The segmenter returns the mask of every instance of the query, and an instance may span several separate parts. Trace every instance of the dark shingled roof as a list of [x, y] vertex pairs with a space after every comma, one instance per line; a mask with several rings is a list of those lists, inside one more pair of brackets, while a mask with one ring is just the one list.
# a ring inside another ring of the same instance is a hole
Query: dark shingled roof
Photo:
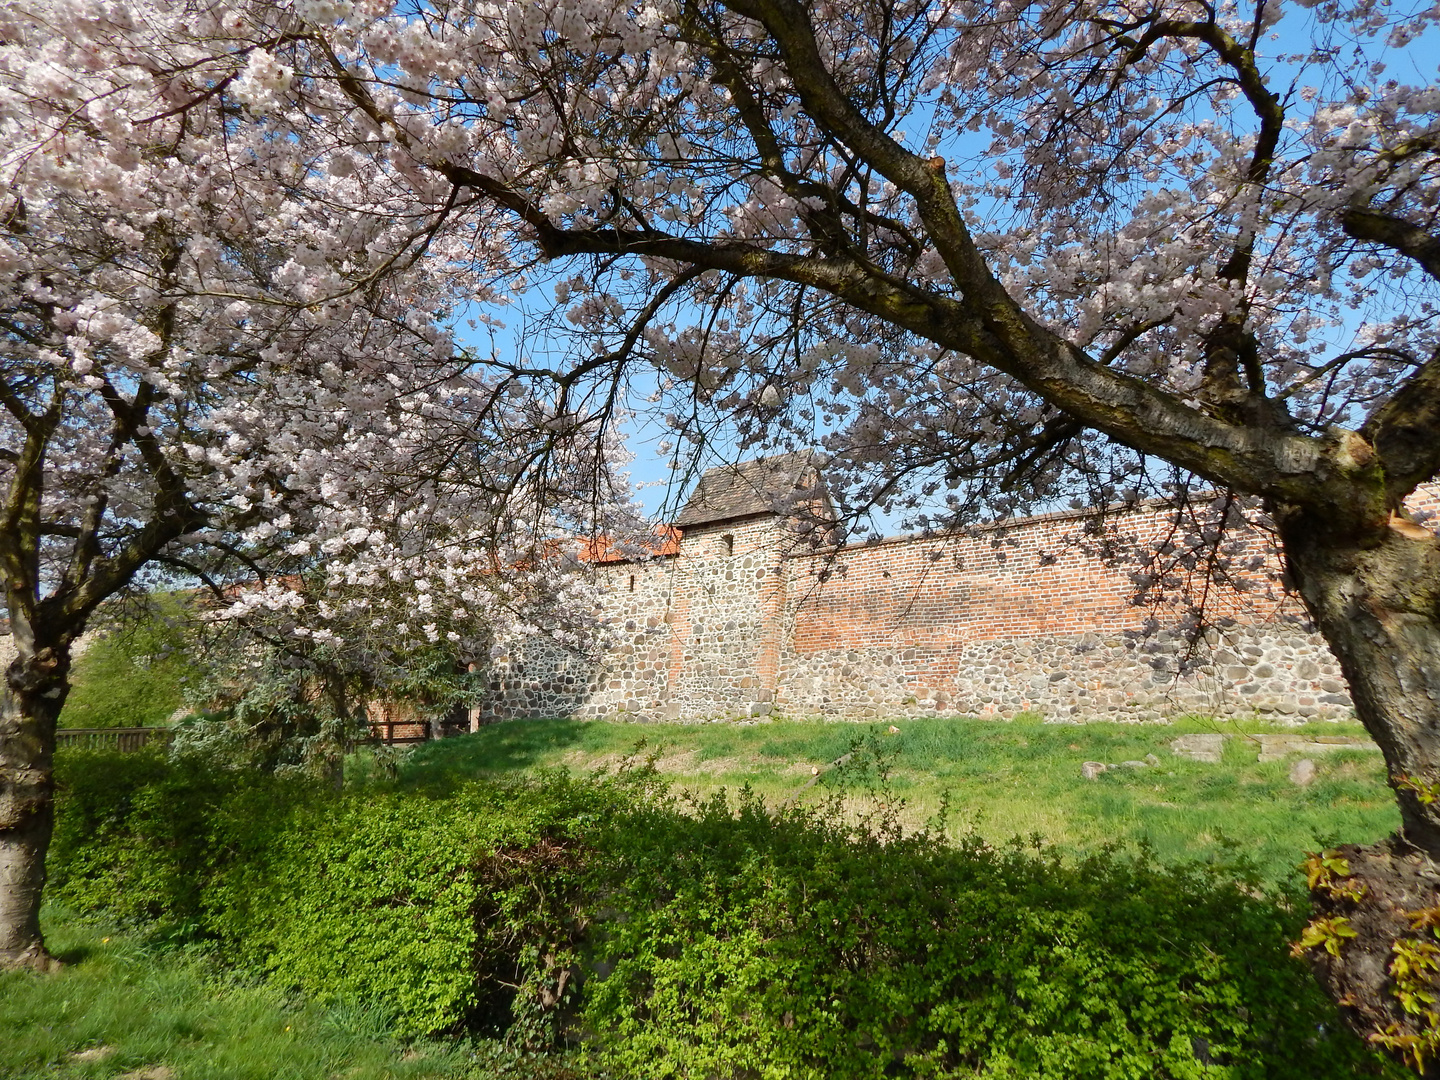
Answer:
[[759, 458], [737, 464], [720, 466], [707, 470], [674, 523], [682, 527], [691, 527], [764, 514], [789, 513], [797, 502], [825, 497], [813, 460], [815, 452], [807, 450], [798, 452]]

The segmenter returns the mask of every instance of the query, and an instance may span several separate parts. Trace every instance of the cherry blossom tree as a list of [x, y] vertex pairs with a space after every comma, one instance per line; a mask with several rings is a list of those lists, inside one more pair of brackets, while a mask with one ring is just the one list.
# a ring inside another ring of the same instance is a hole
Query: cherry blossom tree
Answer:
[[[1394, 944], [1426, 940], [1440, 885], [1440, 549], [1403, 501], [1440, 466], [1440, 371], [1434, 307], [1440, 260], [1436, 199], [1440, 146], [1432, 71], [1436, 8], [1335, 0], [1288, 7], [1277, 0], [1039, 0], [1027, 4], [942, 0], [649, 0], [531, 0], [521, 3], [312, 0], [191, 10], [156, 0], [132, 6], [34, 0], [2, 33], [18, 43], [6, 109], [22, 118], [55, 101], [45, 127], [79, 141], [115, 111], [130, 125], [113, 139], [143, 161], [199, 136], [246, 140], [243, 169], [291, 168], [286, 186], [252, 205], [225, 243], [262, 261], [216, 258], [227, 274], [261, 264], [277, 230], [297, 253], [266, 284], [296, 299], [321, 309], [403, 295], [430, 262], [477, 311], [551, 309], [571, 348], [554, 363], [512, 367], [506, 379], [549, 386], [547, 430], [557, 440], [618, 415], [628, 381], [656, 378], [650, 403], [682, 437], [701, 438], [704, 416], [732, 417], [745, 440], [825, 438], [871, 503], [916, 496], [936, 502], [938, 524], [1085, 492], [1125, 494], [1168, 462], [1176, 480], [1257, 502], [1280, 536], [1289, 578], [1346, 672], [1359, 715], [1383, 750], [1404, 826], [1389, 842], [1348, 852], [1312, 875], [1320, 913], [1307, 936], [1318, 972], [1357, 1029], [1417, 1064], [1440, 1050], [1440, 1021], [1395, 979]], [[98, 104], [133, 49], [134, 88], [160, 102], [148, 112]], [[71, 234], [38, 221], [33, 197], [10, 215], [15, 237]], [[33, 155], [63, 171], [78, 159], [36, 128]], [[279, 306], [263, 318], [312, 335], [307, 308]], [[409, 335], [417, 304], [378, 323]], [[25, 303], [52, 304], [37, 270]], [[180, 500], [186, 475], [148, 497]], [[130, 135], [148, 124], [170, 133], [158, 143]], [[317, 231], [307, 212], [353, 223]], [[207, 527], [186, 519], [175, 537]]]
[[209, 590], [212, 617], [245, 623], [298, 656], [321, 654], [350, 671], [422, 648], [475, 656], [496, 632], [584, 633], [588, 605], [555, 540], [622, 505], [608, 447], [573, 409], [557, 416], [552, 385], [536, 388], [499, 362], [456, 348], [447, 326], [485, 288], [452, 264], [468, 240], [434, 234], [451, 185], [384, 166], [355, 168], [311, 118], [267, 111], [283, 75], [277, 61], [233, 33], [251, 26], [220, 8], [46, 4], [0, 10], [0, 557], [14, 654], [0, 708], [0, 965], [50, 967], [37, 919], [53, 813], [52, 755], [74, 644], [100, 606], [162, 574]]

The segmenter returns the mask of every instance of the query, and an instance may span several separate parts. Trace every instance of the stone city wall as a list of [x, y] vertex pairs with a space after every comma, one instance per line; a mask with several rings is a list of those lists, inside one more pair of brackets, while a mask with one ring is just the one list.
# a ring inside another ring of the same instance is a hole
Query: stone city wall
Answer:
[[[1035, 710], [1051, 718], [1152, 718], [1195, 711], [1214, 715], [1343, 718], [1352, 714], [1336, 662], [1318, 636], [1304, 631], [1298, 602], [1275, 595], [1264, 572], [1250, 575], [1248, 591], [1223, 590], [1208, 597], [1208, 613], [1231, 624], [1193, 644], [1165, 625], [1165, 611], [1133, 605], [1134, 586], [1127, 574], [1098, 560], [1078, 534], [1084, 521], [1076, 515], [1051, 515], [976, 535], [891, 541], [880, 545], [791, 559], [787, 662], [777, 705], [784, 714], [866, 717], [952, 713], [1007, 716]], [[1166, 514], [1130, 514], [1120, 525], [1137, 543], [1147, 544], [1169, 526]], [[1145, 622], [1158, 614], [1161, 628], [1145, 634]]]
[[[600, 579], [609, 641], [585, 655], [546, 641], [519, 642], [494, 665], [485, 718], [629, 716], [636, 719], [694, 721], [779, 714], [847, 719], [960, 714], [1008, 717], [1032, 711], [1054, 719], [1151, 719], [1187, 713], [1279, 719], [1348, 718], [1354, 714], [1336, 662], [1318, 636], [1305, 630], [1297, 602], [1275, 594], [1265, 573], [1255, 574], [1252, 589], [1214, 593], [1207, 609], [1228, 624], [1192, 647], [1177, 630], [1145, 628], [1155, 611], [1131, 604], [1134, 586], [1126, 573], [1105, 564], [1078, 538], [1081, 516], [1060, 513], [970, 535], [901, 539], [825, 552], [800, 550], [783, 519], [765, 515], [687, 529], [674, 554], [637, 562], [611, 561], [589, 569]], [[1164, 514], [1129, 514], [1120, 524], [1138, 542], [1167, 526]], [[1417, 509], [1440, 509], [1434, 492], [1426, 492]]]
[[678, 555], [637, 562], [607, 562], [592, 569], [602, 585], [608, 641], [588, 655], [542, 640], [521, 641], [496, 661], [491, 674], [491, 695], [481, 710], [486, 718], [631, 715], [646, 719], [692, 719], [751, 714], [757, 703], [773, 701], [779, 667], [787, 535], [781, 520], [767, 516], [720, 526], [687, 530]]
[[[1298, 602], [1277, 595], [1264, 572], [1243, 592], [1221, 589], [1208, 599], [1207, 611], [1227, 626], [1209, 632], [1196, 649], [1171, 627], [1146, 632], [1152, 610], [1131, 604], [1134, 587], [1126, 573], [1102, 562], [1082, 538], [1083, 515], [1056, 513], [962, 536], [907, 538], [818, 552], [801, 545], [784, 518], [769, 514], [689, 528], [659, 556], [635, 562], [613, 558], [588, 567], [601, 587], [605, 640], [583, 653], [544, 639], [521, 640], [494, 661], [479, 719], [559, 717], [694, 721], [772, 715], [857, 719], [954, 714], [1007, 717], [1033, 711], [1053, 719], [1151, 719], [1188, 713], [1277, 719], [1348, 718], [1354, 714], [1336, 662], [1319, 636], [1305, 631]], [[1165, 515], [1148, 511], [1120, 517], [1115, 531], [1143, 546], [1169, 525]], [[1440, 487], [1430, 485], [1410, 500], [1411, 510], [1433, 527], [1440, 514]], [[0, 667], [14, 657], [10, 635], [0, 633]], [[95, 635], [88, 634], [75, 646], [77, 658]]]

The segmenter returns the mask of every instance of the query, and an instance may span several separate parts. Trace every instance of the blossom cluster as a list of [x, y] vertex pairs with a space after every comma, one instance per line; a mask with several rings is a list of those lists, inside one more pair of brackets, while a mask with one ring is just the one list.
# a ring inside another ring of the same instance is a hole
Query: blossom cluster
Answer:
[[482, 657], [496, 634], [536, 629], [578, 641], [593, 628], [593, 606], [557, 540], [627, 507], [611, 443], [576, 421], [563, 448], [552, 446], [554, 407], [497, 360], [456, 346], [455, 320], [488, 291], [469, 264], [484, 255], [472, 237], [445, 230], [445, 185], [374, 148], [385, 138], [375, 125], [325, 129], [295, 107], [307, 77], [282, 42], [366, 10], [364, 5], [311, 3], [293, 11], [268, 6], [68, 2], [8, 5], [0, 18], [0, 301], [6, 340], [0, 432], [8, 513], [6, 565], [24, 565], [33, 545], [34, 574], [11, 585], [9, 609], [23, 620], [45, 596], [84, 615], [149, 565], [225, 598], [214, 610], [304, 648], [314, 644], [358, 667], [441, 642], [461, 657]]

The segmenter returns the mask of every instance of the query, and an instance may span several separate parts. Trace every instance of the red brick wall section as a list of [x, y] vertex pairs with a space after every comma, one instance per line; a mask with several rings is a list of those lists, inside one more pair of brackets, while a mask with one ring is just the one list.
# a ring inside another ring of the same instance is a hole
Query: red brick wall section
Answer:
[[1406, 501], [1406, 507], [1417, 519], [1427, 524], [1433, 529], [1440, 525], [1440, 484], [1429, 484], [1418, 489]]
[[[1108, 566], [1095, 553], [1095, 541], [1081, 536], [1083, 521], [1070, 514], [1023, 521], [1008, 529], [930, 539], [906, 539], [792, 560], [796, 602], [792, 645], [796, 653], [879, 645], [942, 649], [970, 642], [1138, 629], [1151, 612], [1131, 603], [1136, 591], [1128, 568]], [[1263, 572], [1247, 575], [1255, 588], [1244, 596], [1218, 589], [1208, 598], [1207, 607], [1221, 615], [1268, 623], [1281, 611], [1299, 614], [1293, 602], [1280, 599]], [[1119, 533], [1143, 542], [1170, 529], [1167, 516], [1154, 513], [1121, 520]]]

